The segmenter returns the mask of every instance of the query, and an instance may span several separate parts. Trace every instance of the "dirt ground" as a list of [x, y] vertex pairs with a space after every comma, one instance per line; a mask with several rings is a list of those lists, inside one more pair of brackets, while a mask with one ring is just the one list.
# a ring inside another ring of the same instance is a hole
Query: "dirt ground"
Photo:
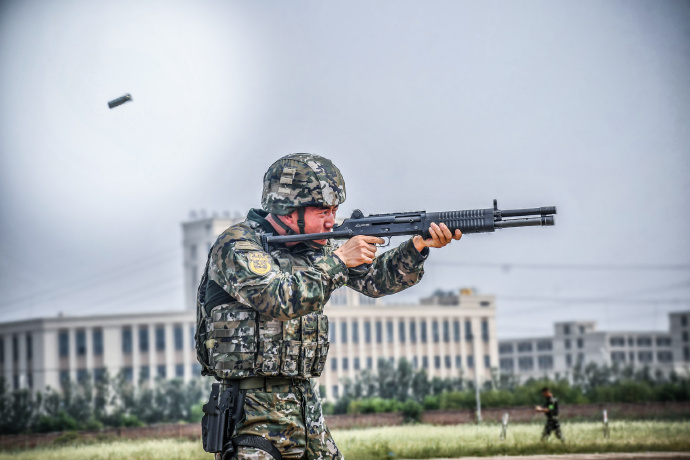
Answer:
[[582, 454], [560, 455], [513, 456], [477, 457], [466, 457], [450, 459], [435, 459], [438, 460], [504, 460], [508, 459], [531, 460], [690, 460], [690, 453], [676, 452], [655, 452], [653, 453], [621, 453], [599, 454]]

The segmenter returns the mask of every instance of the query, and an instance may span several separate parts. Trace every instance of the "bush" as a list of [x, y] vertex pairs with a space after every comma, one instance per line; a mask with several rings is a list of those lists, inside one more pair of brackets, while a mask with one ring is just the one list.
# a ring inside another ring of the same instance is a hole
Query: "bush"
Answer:
[[75, 419], [67, 415], [65, 411], [59, 411], [58, 416], [52, 416], [46, 415], [39, 417], [35, 427], [35, 431], [44, 433], [49, 432], [77, 430], [79, 429], [79, 425]]
[[138, 427], [146, 425], [135, 415], [126, 415], [122, 414], [120, 418], [120, 422], [119, 426], [124, 427]]
[[423, 410], [423, 406], [416, 401], [409, 399], [403, 404], [402, 408], [403, 422], [406, 423], [416, 423], [421, 422], [421, 417]]
[[436, 395], [437, 396], [428, 395], [424, 397], [423, 404], [423, 409], [426, 410], [436, 410], [440, 409], [440, 396]]
[[99, 421], [94, 418], [91, 418], [85, 422], [82, 429], [86, 430], [95, 431], [102, 430], [104, 427], [103, 423]]

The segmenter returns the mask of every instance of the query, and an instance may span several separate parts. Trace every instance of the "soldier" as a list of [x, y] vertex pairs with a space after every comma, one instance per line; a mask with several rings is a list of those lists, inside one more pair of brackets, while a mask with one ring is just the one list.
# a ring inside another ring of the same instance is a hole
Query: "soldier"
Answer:
[[[250, 209], [246, 220], [225, 230], [212, 247], [198, 293], [197, 312], [197, 351], [203, 375], [211, 375], [220, 380], [223, 388], [238, 388], [234, 397], [224, 399], [235, 405], [227, 431], [231, 439], [216, 458], [244, 460], [301, 459], [343, 459], [324, 422], [317, 384], [310, 378], [321, 376], [328, 351], [328, 319], [322, 311], [334, 290], [345, 285], [372, 298], [393, 294], [419, 283], [424, 272], [423, 264], [431, 248], [441, 248], [462, 237], [459, 230], [453, 235], [445, 225], [432, 224], [428, 240], [418, 235], [376, 258], [377, 244], [385, 243], [382, 238], [357, 235], [339, 246], [328, 240], [265, 246], [260, 237], [267, 233], [284, 235], [328, 232], [334, 227], [337, 208], [346, 198], [345, 184], [340, 172], [331, 161], [318, 155], [299, 153], [285, 156], [274, 163], [265, 174], [261, 209]], [[363, 264], [370, 264], [366, 273], [350, 271]]]
[[553, 395], [548, 387], [544, 387], [542, 390], [542, 394], [546, 400], [544, 407], [536, 406], [535, 409], [537, 412], [541, 412], [545, 414], [547, 418], [546, 424], [543, 431], [541, 440], [543, 441], [547, 440], [551, 433], [555, 431], [556, 436], [564, 443], [565, 439], [562, 433], [558, 419], [559, 411], [559, 404], [557, 399]]

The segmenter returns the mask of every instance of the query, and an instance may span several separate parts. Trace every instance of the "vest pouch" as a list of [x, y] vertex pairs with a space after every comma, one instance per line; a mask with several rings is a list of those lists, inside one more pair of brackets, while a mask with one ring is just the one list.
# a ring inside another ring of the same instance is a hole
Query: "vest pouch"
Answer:
[[327, 342], [319, 342], [316, 346], [314, 362], [313, 361], [312, 376], [315, 377], [319, 377], [322, 373], [325, 367], [327, 356], [329, 349], [330, 344]]
[[211, 364], [217, 376], [225, 378], [240, 378], [253, 375], [253, 370], [255, 366], [255, 357], [257, 349], [256, 336], [256, 311], [238, 310], [236, 305], [224, 304], [214, 308], [206, 319], [207, 337], [206, 346], [208, 350]]
[[301, 341], [286, 341], [288, 340], [282, 342], [281, 353], [281, 359], [280, 374], [287, 377], [294, 377], [298, 375], [300, 353], [301, 347]]
[[312, 370], [316, 357], [317, 343], [303, 343], [300, 352], [300, 361], [299, 378], [308, 378], [312, 377]]
[[257, 374], [265, 376], [275, 376], [279, 374], [281, 361], [281, 340], [261, 339], [259, 346], [259, 353], [257, 357]]

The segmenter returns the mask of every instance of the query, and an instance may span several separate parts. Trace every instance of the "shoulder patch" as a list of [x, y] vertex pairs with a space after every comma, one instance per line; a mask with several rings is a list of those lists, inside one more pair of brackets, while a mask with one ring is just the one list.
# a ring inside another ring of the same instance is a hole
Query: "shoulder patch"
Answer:
[[246, 254], [248, 263], [248, 268], [254, 273], [258, 275], [264, 275], [270, 271], [272, 267], [271, 261], [271, 257], [267, 254], [263, 252], [259, 251], [251, 251]]

